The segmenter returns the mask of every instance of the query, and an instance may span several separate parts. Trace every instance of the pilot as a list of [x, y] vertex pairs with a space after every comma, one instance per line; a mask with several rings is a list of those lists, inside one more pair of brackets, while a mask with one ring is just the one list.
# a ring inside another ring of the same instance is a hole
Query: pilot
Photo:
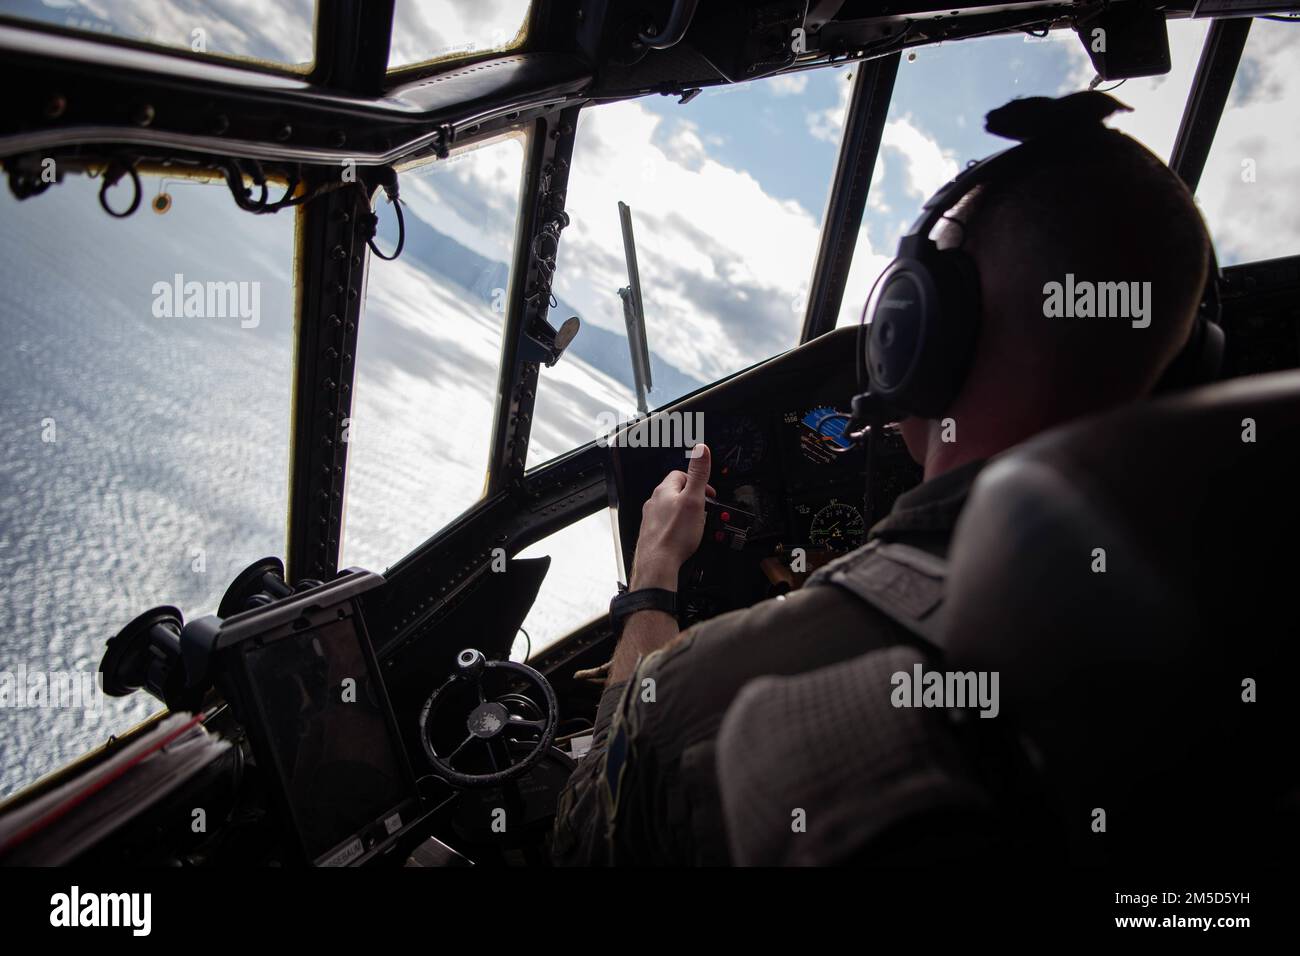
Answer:
[[[1208, 232], [1190, 193], [1158, 158], [1126, 134], [1100, 128], [1084, 147], [1052, 151], [1036, 164], [977, 186], [949, 210], [934, 235], [939, 248], [959, 247], [972, 257], [978, 273], [979, 325], [969, 369], [940, 417], [906, 417], [900, 426], [909, 452], [923, 468], [923, 483], [898, 498], [890, 513], [870, 529], [868, 541], [902, 542], [943, 558], [967, 495], [984, 462], [1049, 428], [1146, 397], [1191, 336], [1211, 261]], [[796, 675], [918, 640], [909, 629], [838, 587], [808, 587], [708, 620], [680, 633], [674, 616], [651, 607], [626, 617], [599, 705], [592, 748], [575, 770], [560, 800], [553, 841], [554, 859], [565, 864], [727, 864], [731, 860], [717, 778], [716, 737], [729, 706], [747, 682], [764, 675]], [[676, 589], [679, 570], [701, 543], [711, 459], [705, 448], [662, 481], [646, 503], [628, 589]], [[1102, 93], [1017, 101], [989, 114], [988, 130], [1023, 141], [1072, 124], [1094, 124], [1123, 106]], [[1050, 316], [1044, 291], [1067, 277], [1150, 283], [1145, 319]]]

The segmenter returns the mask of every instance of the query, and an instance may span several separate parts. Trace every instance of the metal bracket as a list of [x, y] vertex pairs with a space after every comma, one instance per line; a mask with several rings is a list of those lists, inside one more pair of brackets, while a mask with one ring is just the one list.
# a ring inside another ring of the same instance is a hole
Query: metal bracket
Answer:
[[307, 577], [326, 580], [336, 573], [340, 547], [349, 417], [351, 411], [358, 324], [367, 263], [365, 238], [358, 226], [371, 211], [368, 193], [360, 185], [331, 192], [300, 209], [299, 231], [304, 252], [299, 289], [287, 555], [289, 580]]
[[540, 364], [554, 365], [578, 328], [574, 319], [555, 329], [548, 320], [560, 232], [569, 221], [564, 208], [579, 108], [570, 106], [556, 115], [539, 119], [533, 127], [523, 192], [524, 200], [512, 268], [507, 319], [503, 333], [502, 366], [492, 443], [487, 492], [489, 496], [519, 481], [523, 476]]

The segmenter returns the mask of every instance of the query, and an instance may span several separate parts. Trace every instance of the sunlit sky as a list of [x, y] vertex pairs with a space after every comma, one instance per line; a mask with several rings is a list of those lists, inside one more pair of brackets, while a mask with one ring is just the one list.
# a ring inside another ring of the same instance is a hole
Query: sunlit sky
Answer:
[[[684, 106], [668, 95], [588, 108], [581, 115], [567, 201], [571, 224], [562, 237], [554, 292], [588, 325], [625, 335], [618, 290], [627, 280], [616, 203], [627, 202], [633, 209], [650, 347], [656, 360], [682, 373], [650, 395], [651, 406], [661, 405], [697, 384], [714, 380], [796, 345], [855, 68], [851, 64], [707, 90]], [[1072, 31], [1059, 30], [1042, 39], [1021, 34], [916, 48], [901, 63], [838, 323], [856, 323], [867, 292], [925, 198], [966, 163], [1010, 144], [983, 132], [983, 115], [1014, 97], [1063, 94], [1087, 88], [1094, 73], [1082, 45]], [[1256, 19], [1198, 194], [1223, 265], [1300, 251], [1300, 126], [1294, 119], [1300, 96], [1300, 26]], [[205, 25], [209, 50], [295, 63], [311, 59], [313, 0], [0, 0], [0, 11], [185, 45], [195, 23]], [[436, 175], [406, 173], [403, 193], [417, 215], [485, 258], [504, 263], [513, 244], [523, 150], [495, 145], [455, 155]], [[390, 62], [393, 66], [516, 42], [527, 13], [527, 0], [398, 0]], [[1182, 20], [1168, 24], [1173, 67], [1170, 74], [1102, 86], [1135, 110], [1111, 121], [1168, 158], [1209, 22]], [[546, 414], [561, 380], [543, 375], [538, 414]]]
[[[850, 64], [707, 90], [685, 105], [666, 95], [588, 108], [581, 114], [567, 200], [571, 224], [562, 236], [554, 292], [586, 325], [625, 336], [619, 290], [627, 278], [616, 204], [626, 201], [633, 209], [650, 347], [656, 361], [681, 373], [649, 395], [652, 407], [793, 346], [797, 339], [855, 68]], [[1071, 31], [1059, 30], [1042, 39], [1020, 34], [917, 48], [903, 56], [838, 322], [855, 323], [870, 287], [925, 198], [967, 162], [1009, 145], [983, 131], [983, 115], [1014, 97], [1063, 94], [1086, 88], [1094, 74], [1082, 45]], [[1198, 194], [1223, 264], [1300, 252], [1300, 125], [1294, 121], [1300, 96], [1300, 26], [1256, 19]], [[196, 26], [203, 27], [208, 50], [296, 64], [310, 61], [315, 5], [307, 0], [0, 0], [0, 12], [187, 46]], [[404, 173], [404, 195], [415, 215], [489, 261], [506, 264], [514, 240], [523, 150], [518, 138], [460, 152], [429, 169]], [[516, 43], [526, 18], [528, 0], [398, 0], [390, 65]], [[1209, 21], [1180, 20], [1169, 24], [1173, 68], [1168, 75], [1102, 86], [1135, 110], [1112, 121], [1166, 159], [1171, 149]], [[539, 392], [537, 419], [553, 416], [552, 442], [580, 434], [572, 423], [574, 383], [547, 369]], [[632, 397], [616, 382], [603, 380], [602, 390], [632, 409]], [[532, 465], [565, 449], [540, 446], [529, 458]]]
[[[624, 320], [615, 290], [627, 282], [616, 205], [622, 199], [633, 208], [651, 349], [675, 366], [706, 382], [795, 345], [851, 83], [851, 65], [706, 91], [686, 106], [660, 96], [587, 109], [580, 120], [567, 206], [573, 222], [563, 235], [555, 291], [587, 321], [620, 332]], [[1074, 33], [1058, 32], [1043, 40], [1016, 35], [921, 48], [902, 62], [839, 321], [855, 323], [867, 291], [926, 197], [967, 162], [1011, 145], [983, 131], [983, 115], [1014, 97], [1063, 94], [1086, 88], [1094, 73]], [[1300, 252], [1300, 221], [1293, 213], [1300, 195], [1300, 128], [1295, 121], [1295, 103], [1300, 101], [1300, 26], [1256, 20], [1198, 195], [1224, 265]], [[1169, 75], [1101, 86], [1135, 110], [1113, 122], [1167, 160], [1208, 25], [1201, 20], [1170, 23], [1172, 69]], [[518, 173], [484, 157], [467, 163], [454, 180], [440, 180], [436, 198], [459, 210], [446, 224], [463, 243], [482, 249], [493, 212], [514, 201]], [[1255, 182], [1241, 179], [1244, 160], [1254, 160]]]
[[[588, 322], [622, 334], [623, 317], [615, 290], [626, 282], [616, 202], [629, 202], [635, 218], [650, 345], [659, 357], [700, 382], [713, 380], [791, 346], [797, 337], [853, 73], [851, 64], [706, 91], [686, 106], [662, 95], [583, 111], [568, 200], [572, 225], [563, 237], [555, 292]], [[919, 48], [902, 61], [839, 323], [855, 322], [867, 290], [925, 197], [965, 163], [1009, 144], [983, 132], [983, 114], [1016, 96], [1061, 94], [1085, 88], [1094, 74], [1081, 44], [1070, 30], [1039, 40], [1022, 34]], [[1300, 127], [1294, 120], [1300, 96], [1300, 30], [1295, 25], [1257, 20], [1198, 195], [1224, 265], [1300, 250], [1300, 219], [1293, 215], [1300, 186]], [[195, 24], [205, 27], [208, 49], [296, 64], [311, 60], [313, 0], [0, 0], [2, 12], [188, 46]], [[399, 66], [463, 51], [506, 46], [517, 41], [527, 15], [528, 0], [397, 0], [390, 65]], [[519, 181], [516, 153], [488, 150], [434, 186], [413, 189], [441, 207], [432, 222], [483, 255], [508, 246]], [[1164, 158], [1169, 154], [1209, 22], [1171, 21], [1172, 73], [1106, 87], [1136, 111], [1113, 120]], [[1243, 182], [1243, 162], [1253, 162], [1255, 182]], [[651, 394], [655, 405], [676, 396]]]

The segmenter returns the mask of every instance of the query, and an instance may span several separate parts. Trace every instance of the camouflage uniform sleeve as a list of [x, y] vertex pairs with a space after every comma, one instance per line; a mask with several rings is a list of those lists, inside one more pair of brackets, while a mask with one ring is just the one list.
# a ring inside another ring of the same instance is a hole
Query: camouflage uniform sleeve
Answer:
[[611, 863], [608, 834], [608, 823], [601, 787], [606, 771], [610, 729], [615, 715], [622, 709], [628, 681], [608, 685], [603, 692], [598, 705], [591, 749], [578, 763], [559, 799], [552, 843], [552, 855], [555, 863], [561, 865], [607, 865]]
[[588, 866], [664, 862], [672, 860], [673, 840], [680, 835], [673, 824], [681, 822], [675, 800], [677, 775], [671, 771], [671, 755], [660, 753], [665, 742], [645, 725], [649, 715], [642, 701], [645, 686], [658, 679], [662, 664], [690, 646], [701, 625], [696, 625], [666, 647], [641, 658], [629, 680], [606, 688], [599, 703], [591, 750], [579, 763], [559, 799], [551, 853], [556, 864]]
[[714, 760], [717, 730], [730, 703], [744, 685], [755, 677], [799, 673], [855, 657], [897, 641], [895, 624], [834, 587], [815, 587], [696, 623], [664, 647], [643, 657], [627, 682], [606, 688], [599, 704], [592, 749], [578, 764], [558, 802], [552, 847], [555, 863], [580, 865], [723, 863], [728, 855]]

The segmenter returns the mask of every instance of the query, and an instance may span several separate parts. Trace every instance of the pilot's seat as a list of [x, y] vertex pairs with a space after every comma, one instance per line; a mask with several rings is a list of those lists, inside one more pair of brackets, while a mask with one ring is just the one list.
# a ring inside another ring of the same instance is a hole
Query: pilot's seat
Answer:
[[[951, 856], [995, 846], [1077, 862], [1289, 858], [1296, 839], [1295, 685], [1300, 614], [1300, 370], [1243, 378], [1132, 406], [1050, 431], [990, 462], [979, 477], [955, 531], [934, 654], [896, 647], [802, 676], [761, 679], [746, 687], [727, 714], [719, 740], [719, 774], [733, 855], [738, 863], [893, 861], [911, 844]], [[890, 706], [891, 677], [916, 663], [939, 671], [999, 672], [999, 716]], [[803, 811], [802, 830], [791, 825], [791, 806]]]

